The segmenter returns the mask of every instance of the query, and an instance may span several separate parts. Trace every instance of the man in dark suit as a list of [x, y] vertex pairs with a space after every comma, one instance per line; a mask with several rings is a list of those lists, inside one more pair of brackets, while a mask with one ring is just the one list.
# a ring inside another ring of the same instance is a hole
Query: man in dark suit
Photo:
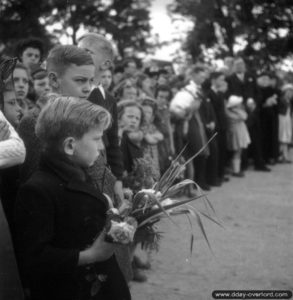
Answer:
[[[104, 36], [94, 33], [87, 33], [80, 38], [78, 46], [84, 49], [91, 54], [95, 65], [95, 87], [88, 98], [88, 100], [107, 109], [111, 113], [112, 119], [112, 125], [106, 132], [103, 138], [105, 149], [105, 154], [106, 154], [104, 166], [109, 165], [112, 173], [116, 178], [114, 186], [114, 194], [122, 200], [124, 199], [123, 194], [121, 177], [123, 173], [123, 165], [122, 154], [119, 145], [117, 111], [117, 106], [115, 98], [103, 89], [102, 85], [100, 83], [100, 79], [102, 71], [112, 66], [114, 58], [114, 52], [111, 44]], [[104, 175], [98, 179], [104, 181]]]
[[240, 56], [234, 60], [234, 73], [227, 78], [228, 86], [228, 95], [234, 95], [243, 97], [244, 104], [248, 113], [247, 125], [251, 139], [251, 143], [248, 149], [248, 153], [243, 157], [244, 168], [247, 167], [247, 159], [246, 155], [250, 153], [252, 157], [254, 162], [254, 166], [255, 170], [262, 171], [270, 171], [270, 169], [266, 167], [264, 160], [262, 156], [261, 141], [262, 134], [261, 131], [259, 113], [259, 104], [256, 84], [255, 79], [252, 75], [247, 72], [246, 67], [244, 60]]
[[221, 72], [211, 72], [210, 79], [210, 87], [207, 91], [207, 96], [210, 100], [213, 107], [216, 119], [216, 123], [215, 130], [218, 134], [216, 139], [218, 146], [218, 176], [221, 181], [227, 181], [230, 179], [227, 177], [225, 177], [225, 168], [227, 164], [227, 156], [226, 139], [226, 135], [227, 123], [225, 111], [225, 96], [223, 90], [223, 86], [227, 87], [227, 84], [225, 80], [225, 75]]

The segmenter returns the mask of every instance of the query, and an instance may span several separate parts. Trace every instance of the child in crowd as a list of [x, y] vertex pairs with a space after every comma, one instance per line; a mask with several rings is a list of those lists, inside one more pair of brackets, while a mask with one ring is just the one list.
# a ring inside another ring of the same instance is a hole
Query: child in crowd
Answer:
[[24, 39], [20, 41], [17, 45], [16, 50], [16, 54], [20, 62], [22, 62], [29, 70], [36, 65], [40, 64], [44, 55], [44, 47], [43, 43], [40, 39], [31, 37], [33, 38]]
[[160, 170], [159, 157], [158, 146], [159, 142], [163, 141], [164, 137], [162, 133], [158, 130], [154, 122], [156, 111], [156, 105], [155, 100], [150, 98], [146, 98], [142, 101], [142, 105], [144, 114], [144, 121], [145, 121], [143, 129], [144, 132], [144, 136], [142, 144], [144, 155], [144, 157], [150, 157], [154, 173], [156, 174], [154, 179], [157, 180], [160, 178]]
[[[91, 56], [83, 50], [75, 46], [57, 46], [50, 51], [47, 61], [48, 74], [50, 81], [50, 85], [55, 93], [67, 96], [72, 96], [84, 100], [89, 96], [94, 76], [94, 66]], [[26, 181], [37, 168], [41, 152], [40, 143], [35, 143], [38, 139], [35, 135], [34, 128], [37, 119], [38, 113], [34, 113], [23, 119], [19, 126], [19, 133], [25, 144], [27, 151], [27, 156], [25, 162], [21, 167], [20, 172], [20, 180], [22, 183]]]
[[160, 132], [164, 135], [164, 139], [158, 145], [159, 152], [160, 168], [161, 174], [165, 173], [164, 172], [169, 166], [172, 158], [175, 154], [175, 149], [173, 135], [173, 131], [171, 125], [171, 120], [169, 108], [169, 103], [171, 99], [171, 90], [166, 85], [162, 85], [157, 87], [156, 96], [157, 109], [155, 118], [154, 122]]
[[111, 88], [113, 84], [112, 85], [113, 79], [113, 73], [112, 69], [109, 68], [104, 70], [101, 73], [101, 84], [103, 87], [105, 91], [109, 91]]
[[135, 159], [144, 157], [142, 152], [141, 143], [143, 139], [143, 133], [140, 129], [143, 121], [143, 111], [141, 106], [137, 102], [129, 100], [125, 100], [118, 103], [118, 116], [119, 136], [121, 140], [120, 144], [123, 156], [124, 168], [127, 173], [131, 172], [133, 168]]
[[38, 66], [32, 70], [31, 75], [33, 82], [33, 87], [35, 94], [35, 95], [36, 100], [41, 96], [44, 94], [52, 92], [51, 91], [51, 87], [50, 87], [48, 74], [46, 70]]
[[291, 163], [289, 156], [289, 146], [291, 142], [292, 138], [292, 118], [291, 114], [292, 112], [293, 90], [293, 84], [287, 84], [282, 87], [281, 92], [282, 92], [278, 109], [279, 123], [279, 135], [280, 155], [279, 162], [284, 163]]
[[129, 100], [136, 100], [138, 96], [138, 90], [136, 86], [133, 83], [131, 79], [126, 79], [121, 82], [117, 86], [114, 90], [115, 94], [117, 97], [118, 101]]
[[154, 84], [151, 78], [147, 75], [143, 73], [139, 74], [137, 78], [138, 78], [137, 83], [139, 94], [139, 99], [143, 99], [147, 97], [154, 98]]
[[[141, 129], [144, 119], [143, 107], [135, 101], [126, 100], [118, 103], [119, 132], [121, 139], [121, 148], [122, 152], [125, 171], [125, 176], [126, 176], [133, 171], [135, 162], [138, 158], [143, 158], [144, 154], [142, 143], [144, 137], [144, 133]], [[145, 269], [150, 267], [149, 261], [143, 262], [138, 256], [134, 255], [137, 243], [135, 243], [129, 247], [130, 255], [130, 262], [132, 266], [132, 276], [128, 275], [126, 278], [130, 280], [131, 279], [135, 281], [142, 282], [146, 281], [147, 277], [138, 269]], [[144, 188], [150, 188], [154, 182], [152, 178], [148, 178], [148, 182], [144, 183], [151, 185]], [[129, 187], [126, 184], [125, 187]]]
[[29, 72], [26, 66], [20, 63], [17, 63], [14, 70], [13, 75], [14, 86], [16, 97], [17, 100], [22, 109], [22, 116], [26, 116], [30, 110], [34, 107], [34, 103], [30, 100], [27, 98], [29, 91]]
[[227, 126], [227, 149], [232, 151], [231, 168], [232, 166], [232, 175], [236, 177], [243, 177], [245, 173], [241, 171], [241, 159], [242, 149], [246, 149], [250, 142], [250, 137], [245, 122], [247, 118], [247, 114], [244, 108], [243, 103], [243, 98], [238, 96], [230, 96], [226, 104]]
[[104, 195], [90, 184], [85, 169], [93, 165], [98, 156], [102, 141], [103, 132], [107, 129], [111, 121], [110, 114], [103, 108], [86, 101], [68, 97], [60, 97], [44, 108], [39, 117], [36, 126], [36, 133], [44, 146], [39, 169], [20, 189], [16, 209], [16, 223], [17, 251], [21, 268], [27, 278], [31, 294], [32, 300], [70, 299], [85, 300], [90, 299], [127, 300], [131, 298], [127, 285], [119, 268], [114, 255], [115, 245], [105, 242], [105, 225], [108, 202]]

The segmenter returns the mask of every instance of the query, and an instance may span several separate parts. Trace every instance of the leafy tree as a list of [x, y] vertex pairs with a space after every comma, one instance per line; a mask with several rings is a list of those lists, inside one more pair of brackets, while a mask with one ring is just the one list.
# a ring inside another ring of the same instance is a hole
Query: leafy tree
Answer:
[[[151, 45], [146, 42], [149, 35], [150, 28], [148, 7], [150, 6], [150, 0], [143, 1], [141, 0], [53, 0], [3, 0], [1, 12], [0, 25], [0, 40], [6, 44], [12, 41], [31, 35], [42, 38], [48, 42], [56, 42], [63, 34], [71, 38], [73, 43], [76, 44], [77, 35], [78, 31], [82, 28], [105, 34], [110, 34], [117, 44], [120, 54], [123, 54], [123, 48], [131, 46], [136, 50], [146, 52]], [[50, 25], [53, 28], [51, 36], [48, 32]]]
[[22, 0], [1, 0], [0, 5], [0, 44], [2, 48], [6, 47], [6, 52], [11, 53], [14, 44], [19, 40], [25, 38], [29, 36], [35, 36], [41, 38], [48, 46], [50, 43], [50, 41], [53, 37], [46, 32], [44, 24], [40, 23], [39, 19], [41, 15], [50, 12], [52, 8], [49, 1], [32, 0], [28, 1]]
[[293, 4], [292, 0], [279, 0], [277, 1], [265, 0], [174, 0], [174, 4], [170, 5], [169, 10], [174, 14], [179, 14], [189, 18], [194, 21], [194, 28], [189, 33], [185, 46], [188, 51], [192, 56], [194, 60], [198, 59], [208, 49], [212, 49], [219, 58], [228, 55], [235, 55], [238, 49], [242, 47], [240, 52], [245, 56], [252, 61], [254, 65], [266, 65], [273, 64], [292, 53], [293, 37], [291, 32], [293, 27]]

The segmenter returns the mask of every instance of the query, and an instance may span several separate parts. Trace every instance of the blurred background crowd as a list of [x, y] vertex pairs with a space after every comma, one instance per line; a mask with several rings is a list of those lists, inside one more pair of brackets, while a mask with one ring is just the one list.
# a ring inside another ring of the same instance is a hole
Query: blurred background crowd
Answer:
[[[98, 86], [105, 99], [114, 99], [119, 145], [122, 154], [124, 171], [130, 173], [133, 169], [137, 158], [147, 158], [152, 168], [154, 181], [161, 176], [183, 149], [183, 156], [185, 161], [201, 150], [200, 154], [188, 165], [183, 176], [196, 182], [203, 190], [208, 191], [229, 181], [230, 176], [242, 178], [248, 168], [260, 172], [270, 172], [277, 163], [291, 164], [290, 149], [293, 144], [292, 129], [293, 75], [291, 68], [292, 60], [292, 15], [293, 5], [288, 1], [234, 1], [232, 5], [222, 1], [175, 1], [169, 4], [168, 11], [176, 16], [180, 15], [188, 18], [192, 25], [184, 41], [178, 37], [168, 42], [160, 41], [160, 37], [150, 38], [150, 23], [149, 1], [58, 1], [8, 1], [1, 2], [0, 37], [2, 54], [15, 57], [13, 75], [14, 90], [5, 90], [1, 108], [4, 116], [24, 141], [29, 154], [39, 140], [27, 140], [26, 132], [33, 130], [28, 121], [33, 116], [37, 117], [40, 111], [50, 100], [50, 96], [54, 89], [46, 65], [47, 53], [59, 42], [77, 44], [79, 37], [86, 29], [101, 33], [115, 46], [115, 60], [105, 60], [99, 74], [99, 82], [78, 82], [88, 96]], [[20, 173], [18, 167], [6, 169], [2, 178], [1, 197], [8, 222], [11, 218], [11, 199], [15, 198], [20, 181], [28, 178], [28, 174]], [[179, 42], [185, 51], [183, 57], [180, 51], [170, 60], [154, 59], [149, 56], [156, 49]], [[34, 169], [38, 159], [28, 154], [24, 165]], [[185, 191], [191, 195], [196, 192], [192, 187]], [[137, 280], [144, 281], [145, 277], [137, 275]], [[70, 82], [63, 83], [70, 90]]]

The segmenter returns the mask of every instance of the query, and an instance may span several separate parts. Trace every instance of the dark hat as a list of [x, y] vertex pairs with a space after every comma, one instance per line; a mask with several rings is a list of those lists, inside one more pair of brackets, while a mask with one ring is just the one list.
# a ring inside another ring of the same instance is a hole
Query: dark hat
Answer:
[[146, 97], [141, 100], [141, 104], [142, 106], [147, 105], [153, 107], [154, 110], [155, 108], [156, 110], [157, 106], [156, 100], [150, 97]]
[[151, 67], [147, 67], [144, 72], [146, 74], [151, 77], [159, 75], [159, 68], [156, 66], [149, 66]]
[[34, 79], [41, 79], [47, 76], [48, 74], [46, 70], [39, 65], [37, 64], [33, 66], [32, 65], [31, 72], [31, 77]]

